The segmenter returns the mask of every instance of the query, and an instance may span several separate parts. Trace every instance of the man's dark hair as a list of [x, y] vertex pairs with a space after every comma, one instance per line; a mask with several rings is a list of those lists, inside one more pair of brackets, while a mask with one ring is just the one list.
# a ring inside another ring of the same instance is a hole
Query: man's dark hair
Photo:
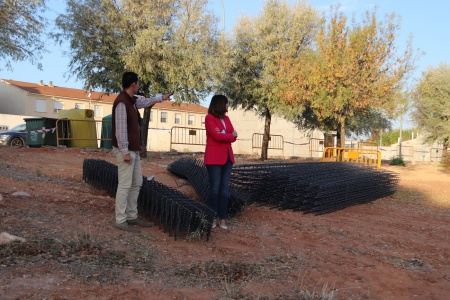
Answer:
[[132, 85], [132, 83], [135, 83], [139, 81], [138, 75], [136, 73], [132, 72], [126, 72], [123, 74], [122, 81], [122, 88], [125, 89], [126, 89]]
[[227, 111], [226, 105], [228, 101], [227, 97], [223, 95], [214, 95], [211, 100], [208, 110], [208, 113], [213, 115], [215, 117], [219, 118], [223, 118], [225, 114]]

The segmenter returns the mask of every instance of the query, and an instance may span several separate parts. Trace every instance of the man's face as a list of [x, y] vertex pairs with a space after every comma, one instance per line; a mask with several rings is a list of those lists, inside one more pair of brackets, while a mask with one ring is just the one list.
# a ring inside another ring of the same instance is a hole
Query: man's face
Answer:
[[137, 94], [139, 89], [140, 81], [138, 80], [137, 82], [133, 83], [133, 90], [134, 94]]

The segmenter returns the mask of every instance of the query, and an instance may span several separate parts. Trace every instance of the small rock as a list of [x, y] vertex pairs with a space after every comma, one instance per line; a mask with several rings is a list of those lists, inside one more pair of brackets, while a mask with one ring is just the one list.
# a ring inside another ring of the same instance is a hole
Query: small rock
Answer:
[[182, 186], [190, 184], [188, 183], [190, 182], [184, 179], [179, 179], [178, 182], [179, 186]]
[[24, 238], [12, 235], [6, 232], [2, 232], [1, 234], [0, 232], [0, 244], [5, 244], [10, 243], [16, 241], [24, 242], [26, 241]]
[[17, 191], [19, 192], [15, 192], [11, 195], [14, 196], [19, 196], [30, 197], [31, 195], [29, 193], [25, 192]]

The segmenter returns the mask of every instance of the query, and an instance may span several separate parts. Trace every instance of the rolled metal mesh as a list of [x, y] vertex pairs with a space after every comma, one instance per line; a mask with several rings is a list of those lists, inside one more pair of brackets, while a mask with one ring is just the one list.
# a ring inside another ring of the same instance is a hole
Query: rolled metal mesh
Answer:
[[[336, 163], [305, 162], [301, 163], [281, 163], [234, 165], [230, 181], [229, 214], [233, 215], [242, 211], [247, 204], [254, 202], [279, 209], [290, 209], [307, 213], [322, 214], [328, 213], [345, 208], [352, 205], [369, 202], [395, 193], [398, 182], [398, 175], [392, 172], [375, 169], [371, 167], [365, 167], [349, 163]], [[201, 160], [190, 158], [180, 158], [168, 166], [169, 171], [183, 178], [188, 179], [204, 203], [208, 203], [207, 198], [209, 188], [207, 171]]]
[[[143, 182], [138, 199], [138, 206], [140, 214], [145, 218], [152, 221], [168, 234], [176, 239], [182, 234], [187, 238], [200, 238], [205, 234], [207, 240], [209, 239], [214, 213], [207, 205], [200, 203], [176, 190], [154, 180], [148, 181], [146, 177], [143, 177]], [[92, 159], [85, 159], [83, 163], [83, 179], [89, 184], [98, 189], [106, 190], [110, 196], [115, 197], [117, 189], [118, 179], [118, 169], [116, 165], [102, 160]]]
[[[172, 173], [182, 178], [189, 180], [192, 186], [204, 204], [209, 205], [208, 195], [209, 193], [209, 183], [207, 170], [202, 160], [197, 159], [190, 157], [183, 157], [168, 165], [167, 169]], [[242, 212], [250, 199], [251, 198], [234, 184], [230, 184], [229, 190], [228, 207], [228, 216], [232, 217]]]
[[309, 163], [281, 164], [258, 164], [234, 166], [231, 182], [242, 190], [251, 195], [252, 200], [258, 203], [265, 204], [278, 209], [290, 209], [307, 213], [323, 214], [335, 211], [352, 205], [369, 202], [395, 193], [398, 182], [398, 175], [392, 172], [357, 165], [349, 163], [332, 163], [310, 162]]

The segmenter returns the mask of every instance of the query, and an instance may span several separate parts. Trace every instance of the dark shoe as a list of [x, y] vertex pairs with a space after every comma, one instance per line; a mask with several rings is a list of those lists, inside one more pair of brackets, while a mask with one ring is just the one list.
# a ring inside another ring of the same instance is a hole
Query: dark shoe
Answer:
[[143, 227], [152, 227], [153, 225], [152, 223], [138, 218], [137, 219], [129, 220], [127, 220], [127, 223], [130, 225], [137, 225]]
[[135, 233], [139, 233], [140, 231], [140, 230], [131, 226], [129, 226], [127, 222], [123, 222], [125, 223], [116, 224], [115, 226], [120, 229], [126, 231]]

